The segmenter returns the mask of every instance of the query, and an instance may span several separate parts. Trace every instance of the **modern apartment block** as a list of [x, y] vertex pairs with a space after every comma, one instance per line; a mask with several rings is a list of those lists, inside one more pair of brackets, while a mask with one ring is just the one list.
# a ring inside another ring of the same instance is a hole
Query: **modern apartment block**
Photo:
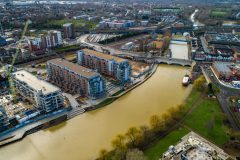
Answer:
[[62, 59], [58, 58], [59, 59], [54, 59], [47, 62], [47, 68], [48, 72], [49, 80], [61, 88], [66, 92], [68, 92], [74, 94], [79, 94], [83, 97], [100, 97], [104, 95], [105, 95], [105, 84], [100, 74], [94, 71], [78, 65]]
[[73, 24], [71, 23], [65, 23], [67, 24], [63, 24], [64, 38], [69, 39], [75, 38], [75, 29]]
[[31, 39], [28, 42], [30, 50], [31, 51], [38, 51], [45, 50], [47, 48], [53, 48], [59, 46], [63, 44], [62, 36], [60, 31], [50, 31], [49, 30], [48, 35], [40, 35], [39, 37]]
[[43, 80], [41, 80], [36, 77], [30, 73], [24, 70], [20, 70], [13, 73], [12, 72], [12, 77], [16, 91], [22, 95], [24, 97], [34, 103], [36, 107], [40, 109], [41, 111], [48, 112], [59, 109], [59, 108], [63, 107], [63, 97], [60, 89], [57, 87]]
[[78, 63], [83, 66], [96, 70], [100, 73], [104, 75], [109, 76], [115, 79], [120, 82], [124, 83], [129, 81], [130, 80], [131, 72], [131, 66], [127, 60], [117, 57], [106, 54], [101, 53], [96, 51], [87, 49], [83, 49], [83, 50], [78, 51]]
[[9, 125], [9, 121], [5, 111], [3, 107], [1, 105], [0, 108], [0, 132], [4, 131], [7, 127]]

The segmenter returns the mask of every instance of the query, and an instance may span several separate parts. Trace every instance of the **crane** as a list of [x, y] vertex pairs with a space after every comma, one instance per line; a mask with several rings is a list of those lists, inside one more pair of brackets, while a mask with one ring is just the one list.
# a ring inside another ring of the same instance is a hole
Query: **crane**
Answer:
[[[13, 80], [11, 76], [12, 75], [10, 75], [13, 70], [13, 65], [14, 65], [19, 53], [19, 43], [16, 44], [17, 48], [12, 61], [10, 66], [6, 68], [6, 67], [3, 68], [6, 73], [6, 76], [8, 79], [10, 90], [13, 97], [14, 102], [16, 99], [16, 91], [14, 85]], [[21, 41], [24, 37], [26, 33], [28, 27], [31, 22], [30, 20], [27, 20], [26, 25], [25, 23], [24, 29], [22, 33], [21, 37], [19, 41]]]

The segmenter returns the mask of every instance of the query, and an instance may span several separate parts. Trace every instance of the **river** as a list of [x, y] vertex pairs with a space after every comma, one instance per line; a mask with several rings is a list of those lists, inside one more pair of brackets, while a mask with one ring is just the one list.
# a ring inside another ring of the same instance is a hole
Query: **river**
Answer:
[[104, 148], [109, 150], [111, 147], [111, 141], [117, 134], [126, 132], [129, 127], [147, 124], [151, 115], [164, 113], [167, 109], [181, 103], [186, 98], [192, 87], [184, 88], [181, 84], [183, 76], [188, 72], [187, 68], [176, 66], [160, 65], [153, 76], [143, 84], [104, 108], [82, 114], [77, 117], [54, 127], [40, 131], [26, 137], [21, 141], [0, 148], [0, 160], [81, 160], [91, 160], [97, 157], [100, 149]]

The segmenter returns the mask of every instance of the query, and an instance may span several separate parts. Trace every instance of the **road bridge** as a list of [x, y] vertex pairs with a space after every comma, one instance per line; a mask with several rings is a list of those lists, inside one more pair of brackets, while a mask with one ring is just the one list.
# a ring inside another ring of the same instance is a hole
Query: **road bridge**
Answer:
[[140, 56], [136, 56], [121, 54], [115, 54], [115, 56], [123, 58], [131, 59], [136, 61], [140, 61], [148, 63], [164, 64], [175, 65], [188, 66], [192, 66], [192, 62], [191, 60], [181, 59], [172, 58], [162, 57], [150, 57]]

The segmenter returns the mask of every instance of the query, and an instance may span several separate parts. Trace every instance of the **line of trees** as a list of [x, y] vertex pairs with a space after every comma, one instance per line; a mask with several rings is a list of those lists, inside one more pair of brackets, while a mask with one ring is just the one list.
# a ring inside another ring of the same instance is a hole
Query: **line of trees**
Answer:
[[171, 108], [165, 113], [160, 116], [161, 115], [153, 115], [151, 116], [149, 121], [150, 125], [148, 126], [146, 125], [138, 127], [130, 127], [125, 134], [120, 134], [115, 137], [112, 141], [112, 144], [113, 150], [109, 152], [106, 151], [108, 150], [103, 149], [99, 152], [99, 156], [98, 160], [125, 160], [132, 159], [128, 157], [137, 157], [141, 160], [145, 160], [146, 158], [141, 150], [143, 150], [147, 148], [152, 142], [165, 135], [170, 128], [170, 126], [174, 126], [178, 120], [182, 117], [186, 110], [185, 111], [185, 106], [186, 105], [182, 104]]

